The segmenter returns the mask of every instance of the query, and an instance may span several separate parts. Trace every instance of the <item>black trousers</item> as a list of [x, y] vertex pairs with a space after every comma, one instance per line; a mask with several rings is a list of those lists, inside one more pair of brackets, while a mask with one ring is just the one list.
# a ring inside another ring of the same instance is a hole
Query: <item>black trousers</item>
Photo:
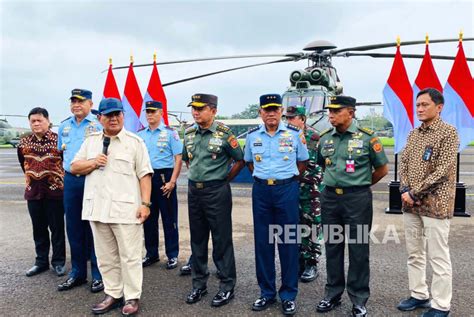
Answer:
[[325, 298], [333, 298], [341, 296], [344, 291], [346, 284], [344, 270], [344, 250], [347, 242], [349, 253], [349, 265], [347, 277], [347, 292], [353, 304], [365, 305], [370, 295], [369, 282], [370, 275], [369, 258], [369, 234], [372, 223], [373, 210], [371, 189], [367, 188], [362, 191], [340, 195], [325, 189], [321, 195], [322, 213], [322, 220], [325, 243], [326, 257], [327, 281], [325, 292]]
[[232, 205], [232, 198], [230, 186], [227, 182], [219, 185], [198, 189], [192, 185], [188, 185], [188, 202], [189, 218], [191, 238], [192, 262], [192, 272], [193, 288], [197, 288], [201, 289], [206, 288], [207, 280], [209, 276], [208, 265], [208, 251], [209, 233], [212, 233], [213, 256], [216, 267], [219, 269], [221, 275], [220, 286], [220, 290], [224, 291], [228, 291], [234, 288], [236, 281], [236, 271], [232, 235], [232, 221], [231, 217]]
[[48, 227], [51, 232], [51, 243], [53, 251], [51, 262], [52, 266], [61, 265], [65, 265], [65, 243], [64, 220], [64, 215], [63, 200], [43, 199], [38, 200], [28, 200], [27, 203], [29, 212], [32, 222], [33, 232], [33, 236], [35, 244], [36, 258], [35, 265], [40, 266], [49, 266], [49, 260], [50, 238]]

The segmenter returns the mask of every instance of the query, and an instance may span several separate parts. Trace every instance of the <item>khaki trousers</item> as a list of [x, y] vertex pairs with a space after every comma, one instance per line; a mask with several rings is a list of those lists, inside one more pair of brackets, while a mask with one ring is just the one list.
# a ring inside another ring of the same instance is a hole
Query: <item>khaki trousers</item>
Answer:
[[409, 287], [412, 297], [422, 300], [429, 298], [428, 287], [426, 283], [426, 255], [427, 255], [433, 271], [431, 290], [432, 297], [431, 306], [436, 309], [444, 311], [449, 311], [452, 294], [452, 270], [448, 242], [450, 223], [449, 219], [439, 219], [427, 217], [409, 213], [404, 213], [406, 246], [408, 255], [408, 259], [407, 263], [408, 269]]
[[120, 298], [124, 296], [125, 300], [134, 299], [139, 299], [141, 295], [143, 275], [142, 262], [143, 236], [143, 226], [139, 224], [110, 224], [93, 221], [90, 221], [93, 234], [95, 248], [98, 266], [103, 278], [105, 293], [115, 298]]

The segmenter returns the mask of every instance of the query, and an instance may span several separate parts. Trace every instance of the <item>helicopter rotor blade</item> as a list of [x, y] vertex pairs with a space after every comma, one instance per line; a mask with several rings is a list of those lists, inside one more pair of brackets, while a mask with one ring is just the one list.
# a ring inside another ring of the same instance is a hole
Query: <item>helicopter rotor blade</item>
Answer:
[[[386, 43], [369, 45], [354, 47], [346, 48], [335, 50], [331, 50], [329, 54], [333, 55], [344, 52], [351, 51], [364, 51], [378, 49], [393, 47], [397, 46], [396, 41], [391, 43]], [[456, 42], [460, 40], [457, 38], [451, 39], [445, 39], [433, 40], [429, 40], [429, 44], [452, 42]], [[401, 42], [400, 45], [403, 46], [414, 45], [425, 44], [426, 42], [425, 40], [419, 41], [413, 41]], [[474, 38], [463, 38], [462, 41], [473, 41]]]
[[[257, 58], [280, 57], [291, 57], [301, 59], [305, 58], [305, 53], [289, 53], [287, 54], [265, 54], [243, 55], [228, 56], [216, 57], [212, 57], [192, 59], [180, 60], [160, 62], [155, 63], [158, 65], [164, 65], [184, 63], [197, 62], [206, 61], [221, 60], [232, 59], [253, 58]], [[132, 66], [135, 68], [140, 67], [144, 67], [153, 66], [153, 63], [149, 63], [145, 64], [138, 64]], [[129, 65], [125, 66], [119, 66], [111, 68], [114, 70], [121, 69], [128, 69]], [[102, 73], [107, 71], [105, 69]]]
[[279, 63], [294, 61], [296, 61], [299, 59], [291, 58], [284, 58], [286, 59], [282, 59], [269, 62], [254, 64], [243, 66], [232, 68], [222, 70], [191, 77], [175, 81], [163, 84], [163, 87], [177, 84], [197, 79], [223, 73], [248, 68], [260, 66], [272, 64]]
[[[391, 53], [361, 53], [345, 52], [334, 56], [340, 57], [361, 56], [367, 56], [375, 58], [391, 58], [395, 57], [395, 54]], [[432, 59], [445, 60], [454, 60], [455, 58], [454, 56], [432, 55], [431, 56]], [[403, 54], [403, 58], [408, 58], [423, 59], [424, 55], [418, 54]], [[474, 61], [474, 58], [465, 57], [467, 61]]]

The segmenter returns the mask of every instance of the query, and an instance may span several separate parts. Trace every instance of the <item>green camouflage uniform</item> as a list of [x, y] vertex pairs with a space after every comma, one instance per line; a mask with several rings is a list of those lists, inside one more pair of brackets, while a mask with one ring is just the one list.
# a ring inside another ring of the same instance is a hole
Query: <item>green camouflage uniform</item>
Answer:
[[300, 268], [304, 269], [305, 265], [317, 265], [319, 256], [321, 255], [321, 246], [319, 242], [321, 234], [321, 216], [320, 193], [323, 188], [322, 181], [322, 169], [317, 163], [317, 148], [320, 136], [312, 127], [305, 126], [304, 132], [309, 154], [309, 160], [306, 169], [302, 175], [300, 182], [300, 200], [299, 204], [300, 224], [308, 226], [312, 231], [306, 233], [302, 239], [300, 247]]

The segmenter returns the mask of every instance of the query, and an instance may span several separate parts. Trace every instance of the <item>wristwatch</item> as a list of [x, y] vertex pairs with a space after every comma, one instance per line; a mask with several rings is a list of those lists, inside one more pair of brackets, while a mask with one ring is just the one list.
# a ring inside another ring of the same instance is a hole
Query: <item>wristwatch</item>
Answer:
[[152, 204], [153, 203], [149, 202], [148, 203], [143, 201], [142, 200], [141, 205], [145, 206], [149, 208], [150, 208]]

